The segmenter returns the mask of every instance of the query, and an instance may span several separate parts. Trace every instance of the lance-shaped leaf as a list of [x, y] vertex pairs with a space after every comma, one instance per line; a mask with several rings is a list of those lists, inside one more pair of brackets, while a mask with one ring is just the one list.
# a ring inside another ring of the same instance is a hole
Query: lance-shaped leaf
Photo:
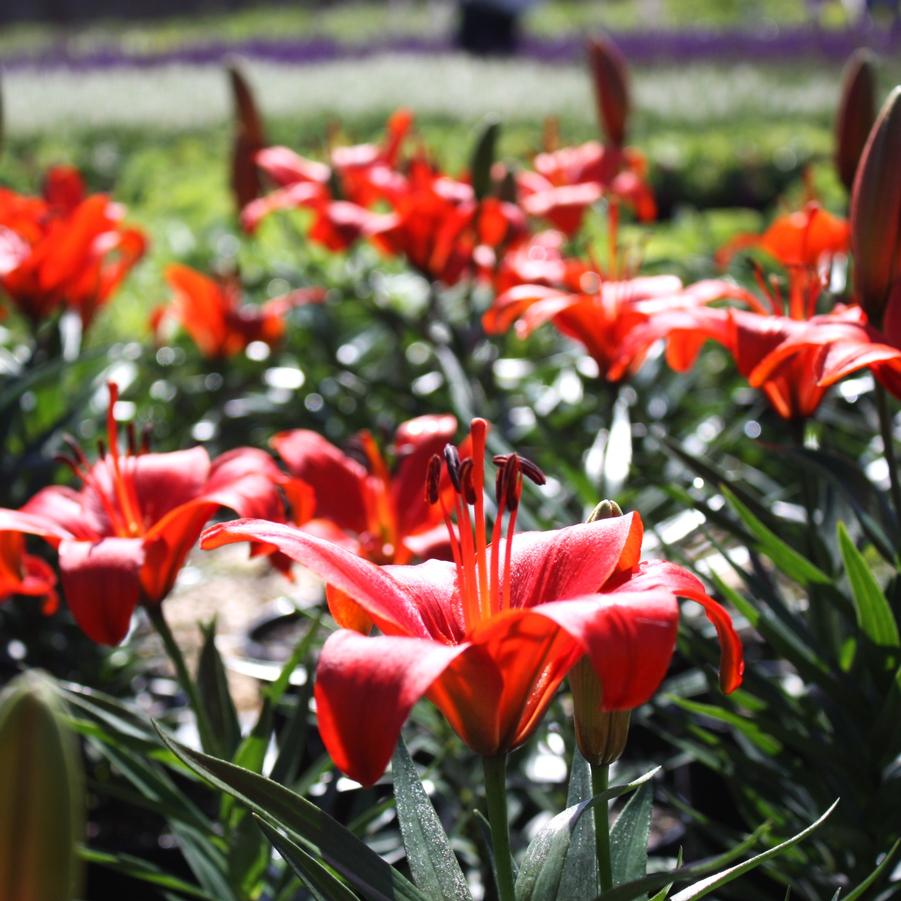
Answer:
[[216, 619], [201, 627], [204, 640], [198, 663], [197, 676], [197, 684], [202, 703], [206, 709], [210, 724], [218, 745], [227, 756], [231, 757], [241, 740], [241, 733], [237, 713], [230, 693], [224, 665], [216, 645]]
[[85, 814], [80, 763], [73, 736], [66, 726], [55, 687], [48, 677], [28, 671], [11, 683], [0, 700], [0, 897], [7, 901], [68, 901], [78, 895], [81, 869], [76, 850], [83, 828]]
[[237, 66], [232, 65], [228, 67], [228, 72], [234, 110], [234, 131], [231, 170], [231, 184], [238, 211], [260, 195], [261, 189], [260, 173], [255, 162], [256, 154], [265, 147], [266, 142], [262, 120], [251, 89], [243, 74]]
[[854, 263], [854, 285], [858, 301], [874, 325], [879, 328], [894, 283], [901, 278], [901, 143], [901, 86], [896, 86], [886, 101], [870, 133], [860, 161], [854, 183], [851, 204], [851, 240]]
[[627, 64], [620, 51], [608, 37], [598, 36], [588, 40], [588, 59], [598, 112], [598, 116], [611, 144], [619, 148], [624, 144], [630, 105]]
[[572, 843], [574, 831], [584, 813], [595, 804], [603, 803], [634, 790], [654, 777], [661, 768], [657, 767], [627, 784], [612, 787], [588, 800], [567, 809], [552, 819], [534, 838], [527, 849], [516, 881], [515, 892], [517, 901], [541, 901], [556, 898], [566, 862]]
[[417, 886], [437, 901], [467, 901], [472, 898], [464, 877], [436, 812], [421, 783], [412, 760], [401, 737], [394, 753], [392, 767], [395, 799], [404, 846], [412, 875]]
[[614, 884], [618, 884], [643, 877], [647, 869], [647, 849], [650, 826], [653, 796], [652, 785], [644, 782], [628, 801], [610, 832], [610, 845]]
[[160, 731], [164, 743], [188, 766], [202, 776], [217, 789], [233, 796], [261, 818], [283, 830], [309, 854], [326, 862], [367, 898], [379, 901], [426, 901], [426, 896], [342, 825], [300, 795], [253, 772], [180, 745]]
[[840, 98], [836, 118], [835, 149], [835, 164], [839, 177], [849, 192], [852, 190], [857, 166], [876, 116], [876, 77], [873, 55], [866, 49], [860, 48], [851, 55], [844, 68]]

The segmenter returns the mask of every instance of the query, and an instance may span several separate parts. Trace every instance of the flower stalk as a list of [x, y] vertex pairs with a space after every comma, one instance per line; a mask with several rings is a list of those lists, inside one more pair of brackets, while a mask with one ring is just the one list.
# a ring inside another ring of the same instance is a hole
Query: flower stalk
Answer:
[[[599, 881], [600, 889], [602, 895], [611, 889], [613, 885], [609, 830], [609, 810], [608, 801], [604, 800], [596, 803], [593, 808]], [[595, 797], [608, 789], [609, 781], [609, 765], [605, 764], [600, 765], [590, 764], [592, 793]]]
[[894, 440], [891, 413], [889, 409], [886, 389], [877, 381], [875, 388], [876, 399], [885, 459], [889, 472], [891, 496], [896, 518], [901, 524], [901, 475], [894, 447]]
[[166, 652], [175, 668], [178, 682], [187, 695], [190, 705], [195, 715], [202, 748], [209, 753], [216, 754], [219, 750], [205, 709], [195, 683], [190, 674], [183, 654], [164, 616], [161, 604], [146, 606], [148, 618], [162, 640]]
[[512, 859], [509, 836], [506, 791], [506, 754], [493, 757], [483, 757], [487, 813], [491, 829], [493, 854], [499, 901], [515, 901]]

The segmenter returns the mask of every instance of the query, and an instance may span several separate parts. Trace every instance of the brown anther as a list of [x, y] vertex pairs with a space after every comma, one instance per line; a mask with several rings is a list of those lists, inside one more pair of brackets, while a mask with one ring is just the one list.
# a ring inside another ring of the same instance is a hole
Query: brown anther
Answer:
[[460, 470], [461, 492], [467, 504], [472, 505], [476, 504], [476, 493], [472, 478], [473, 466], [474, 466], [472, 458], [467, 458], [461, 462]]
[[505, 505], [511, 513], [518, 508], [522, 487], [522, 476], [519, 457], [514, 454], [510, 458], [504, 468], [504, 485]]
[[89, 464], [85, 455], [81, 447], [75, 439], [70, 434], [65, 434], [63, 437], [63, 441], [72, 453], [72, 456], [75, 461], [83, 466], [87, 467]]
[[532, 461], [527, 458], [517, 455], [518, 463], [523, 475], [530, 479], [533, 483], [540, 486], [545, 484], [547, 480], [545, 475], [541, 469]]
[[129, 454], [133, 456], [137, 455], [137, 445], [135, 425], [134, 425], [133, 421], [129, 421], [126, 425], [126, 429], [127, 445]]
[[152, 427], [150, 423], [145, 423], [141, 431], [141, 440], [140, 453], [149, 453], [151, 446]]
[[457, 493], [461, 493], [462, 488], [460, 478], [460, 470], [461, 462], [459, 453], [456, 447], [451, 444], [447, 444], [444, 449], [444, 458], [448, 473], [454, 488]]
[[78, 475], [78, 465], [76, 460], [63, 453], [54, 455], [53, 460], [55, 463], [67, 466], [75, 475]]
[[105, 459], [107, 451], [107, 447], [103, 439], [98, 439], [97, 444], [98, 457], [101, 461]]
[[495, 466], [502, 467], [506, 464], [510, 456], [511, 455], [505, 454], [500, 454], [492, 456], [492, 461]]
[[439, 499], [439, 490], [441, 467], [441, 459], [437, 454], [433, 454], [429, 460], [427, 469], [426, 482], [426, 502], [431, 505], [436, 504]]

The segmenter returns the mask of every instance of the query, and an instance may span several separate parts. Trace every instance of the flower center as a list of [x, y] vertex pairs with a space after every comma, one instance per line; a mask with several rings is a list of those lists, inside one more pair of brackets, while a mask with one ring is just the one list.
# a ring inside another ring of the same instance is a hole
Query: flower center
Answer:
[[108, 519], [112, 530], [118, 537], [135, 537], [143, 534], [144, 526], [135, 478], [135, 462], [138, 456], [149, 451], [149, 430], [144, 430], [139, 446], [133, 422], [126, 425], [127, 449], [123, 452], [119, 450], [117, 425], [114, 415], [114, 409], [119, 396], [118, 386], [111, 381], [108, 385], [110, 398], [107, 414], [107, 446], [102, 440], [98, 441], [99, 460], [94, 464], [90, 463], [80, 445], [68, 435], [65, 440], [71, 454], [59, 454], [57, 460], [67, 465], [88, 489], [95, 495]]
[[[536, 464], [517, 454], [494, 456], [493, 461], [498, 468], [495, 485], [497, 508], [489, 545], [484, 498], [484, 460], [487, 423], [482, 419], [474, 419], [471, 425], [472, 456], [461, 460], [459, 452], [451, 443], [445, 446], [443, 457], [433, 455], [427, 468], [426, 497], [429, 504], [439, 504], [444, 518], [456, 568], [466, 630], [511, 606], [511, 553], [517, 512], [522, 491], [523, 475], [540, 486], [546, 482], [545, 476]], [[453, 492], [441, 490], [442, 465], [446, 470]], [[504, 514], [508, 519], [504, 535]]]

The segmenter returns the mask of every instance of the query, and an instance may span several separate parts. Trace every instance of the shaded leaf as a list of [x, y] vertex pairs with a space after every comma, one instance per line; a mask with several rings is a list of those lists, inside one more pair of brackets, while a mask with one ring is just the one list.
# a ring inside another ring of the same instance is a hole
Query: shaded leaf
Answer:
[[301, 880], [320, 901], [356, 901], [359, 897], [331, 872], [297, 844], [279, 832], [263, 819], [253, 813], [252, 820]]
[[218, 789], [229, 794], [263, 818], [284, 830], [310, 853], [325, 860], [368, 898], [403, 901], [426, 901], [427, 897], [338, 822], [301, 796], [253, 772], [177, 744], [160, 730], [160, 737], [180, 759]]

